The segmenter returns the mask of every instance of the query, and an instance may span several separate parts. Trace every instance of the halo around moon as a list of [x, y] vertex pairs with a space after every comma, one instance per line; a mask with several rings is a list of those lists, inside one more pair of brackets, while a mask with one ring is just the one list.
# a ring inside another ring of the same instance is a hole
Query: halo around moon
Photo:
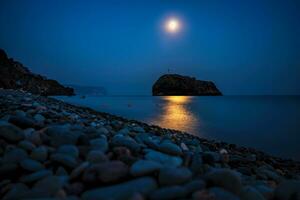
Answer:
[[165, 23], [164, 27], [166, 32], [171, 33], [176, 33], [180, 31], [181, 27], [181, 23], [179, 19], [173, 17], [168, 19], [165, 22]]

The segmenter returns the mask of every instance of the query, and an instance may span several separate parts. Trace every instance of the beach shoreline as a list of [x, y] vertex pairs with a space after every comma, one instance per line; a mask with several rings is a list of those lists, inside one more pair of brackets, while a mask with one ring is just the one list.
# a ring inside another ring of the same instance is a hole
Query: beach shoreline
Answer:
[[[255, 195], [263, 199], [281, 199], [284, 195], [299, 195], [300, 162], [268, 155], [264, 152], [223, 142], [209, 140], [179, 131], [167, 129], [137, 121], [127, 119], [107, 113], [99, 112], [87, 107], [77, 106], [49, 97], [44, 97], [21, 91], [0, 89], [0, 142], [0, 168], [1, 186], [0, 197], [8, 198], [12, 196], [31, 198], [39, 193], [40, 197], [61, 197], [66, 198], [70, 196], [79, 197], [83, 199], [107, 199], [108, 195], [113, 199], [123, 199], [115, 192], [120, 191], [123, 197], [134, 199], [197, 199], [208, 196], [214, 199], [222, 199], [222, 194], [242, 199], [247, 195]], [[39, 191], [44, 184], [50, 182], [58, 182], [60, 187], [55, 188], [51, 194]], [[43, 159], [37, 158], [33, 152], [38, 148], [46, 149], [48, 155]], [[143, 185], [140, 189], [132, 189], [136, 184]], [[66, 177], [64, 181], [59, 181], [61, 176]], [[165, 170], [172, 166], [172, 170]], [[288, 189], [293, 191], [287, 194]], [[45, 174], [39, 176], [35, 173]], [[58, 169], [63, 172], [57, 173]]]

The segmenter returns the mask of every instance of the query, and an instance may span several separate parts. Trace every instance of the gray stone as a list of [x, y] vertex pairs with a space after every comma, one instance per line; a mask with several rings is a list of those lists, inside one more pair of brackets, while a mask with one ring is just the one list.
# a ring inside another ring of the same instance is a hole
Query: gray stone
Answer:
[[146, 131], [141, 127], [139, 126], [135, 126], [133, 127], [132, 128], [132, 129], [134, 132], [143, 133]]
[[51, 155], [51, 160], [55, 162], [59, 163], [66, 167], [71, 168], [75, 168], [77, 166], [77, 162], [75, 158], [72, 156], [60, 153], [56, 153]]
[[90, 144], [92, 148], [92, 149], [99, 150], [100, 150], [105, 153], [108, 149], [108, 143], [106, 138], [105, 137], [101, 137], [99, 138], [90, 140]]
[[145, 156], [146, 159], [148, 160], [152, 160], [157, 162], [165, 166], [172, 167], [177, 167], [181, 165], [182, 163], [182, 159], [180, 157], [168, 155], [163, 153], [152, 150], [150, 150]]
[[156, 190], [150, 195], [150, 200], [170, 200], [183, 198], [186, 194], [186, 189], [185, 191], [184, 187], [178, 186], [171, 186], [167, 187], [163, 187]]
[[71, 180], [74, 179], [78, 178], [84, 171], [86, 169], [90, 166], [90, 163], [88, 162], [84, 162], [82, 163], [78, 166], [71, 172], [70, 177]]
[[18, 145], [19, 147], [27, 151], [32, 151], [35, 147], [35, 145], [30, 142], [26, 140], [23, 140], [19, 142]]
[[78, 148], [74, 145], [66, 144], [67, 145], [63, 145], [58, 148], [57, 153], [64, 154], [71, 156], [75, 158], [77, 158], [79, 156], [79, 152]]
[[52, 171], [44, 169], [45, 170], [41, 170], [28, 175], [26, 175], [22, 177], [21, 177], [20, 181], [26, 183], [31, 183], [39, 180], [47, 176], [48, 176], [52, 175]]
[[159, 181], [160, 185], [167, 185], [165, 186], [174, 185], [179, 185], [184, 183], [188, 181], [192, 178], [192, 173], [189, 169], [184, 167], [179, 167], [181, 168], [162, 168], [159, 173]]
[[300, 181], [298, 180], [286, 180], [279, 184], [275, 191], [275, 197], [276, 199], [285, 200], [292, 200], [290, 199], [296, 200], [300, 200]]
[[3, 157], [3, 162], [6, 163], [18, 163], [23, 160], [27, 158], [28, 156], [25, 150], [24, 150], [20, 148], [13, 148], [15, 149], [11, 149], [6, 152]]
[[107, 156], [100, 150], [93, 150], [89, 151], [89, 152], [86, 159], [88, 162], [96, 164], [96, 163], [100, 163], [105, 162], [109, 160]]
[[159, 170], [162, 166], [161, 164], [154, 161], [148, 160], [138, 160], [132, 165], [130, 169], [130, 173], [134, 176], [142, 176], [147, 175]]
[[170, 141], [166, 140], [165, 140], [158, 146], [160, 147], [158, 147], [161, 152], [173, 155], [180, 155], [182, 154], [182, 150], [179, 146], [175, 144]]
[[233, 193], [238, 194], [239, 194], [242, 188], [241, 178], [237, 172], [227, 169], [213, 169], [212, 171], [205, 175], [207, 182], [210, 185], [222, 187], [227, 190]]
[[129, 148], [131, 151], [138, 152], [141, 148], [141, 147], [138, 143], [137, 144], [135, 140], [128, 136], [116, 135], [112, 138], [111, 144], [115, 147], [122, 146]]
[[240, 196], [242, 200], [265, 200], [264, 196], [258, 191], [253, 187], [249, 186], [247, 186], [243, 188], [241, 192]]
[[234, 194], [219, 187], [213, 187], [209, 189], [209, 192], [213, 194], [214, 194], [215, 199], [218, 200], [240, 200], [240, 198]]
[[17, 142], [23, 140], [25, 137], [24, 132], [23, 134], [22, 130], [15, 126], [8, 123], [2, 122], [0, 125], [0, 137], [5, 139], [6, 140], [10, 142]]
[[40, 162], [30, 159], [24, 159], [26, 160], [22, 160], [20, 163], [21, 167], [26, 170], [34, 172], [34, 171], [38, 171], [43, 169], [44, 167]]
[[49, 137], [50, 137], [50, 144], [55, 147], [57, 147], [66, 144], [76, 144], [77, 141], [79, 137], [82, 133], [77, 131], [71, 131], [69, 125], [57, 125], [55, 126], [51, 126], [47, 128], [46, 132]]
[[195, 180], [191, 181], [185, 184], [184, 187], [188, 195], [189, 194], [190, 194], [196, 191], [203, 190], [206, 186], [206, 184], [204, 180]]
[[43, 123], [45, 121], [45, 117], [43, 115], [39, 114], [35, 114], [33, 118], [34, 118], [35, 121], [39, 123]]
[[36, 148], [31, 152], [30, 157], [35, 160], [40, 161], [42, 162], [46, 160], [48, 156], [48, 151], [46, 147], [42, 146]]
[[9, 120], [9, 122], [19, 127], [20, 128], [24, 129], [29, 128], [31, 128], [35, 126], [35, 123], [33, 119], [32, 121], [32, 119], [25, 116], [26, 117], [18, 116], [12, 116]]
[[18, 184], [13, 185], [9, 192], [7, 192], [7, 193], [3, 198], [3, 200], [9, 200], [18, 199], [22, 199], [25, 193], [26, 194], [29, 190], [29, 189], [25, 184], [21, 183], [16, 183]]
[[155, 179], [148, 177], [141, 177], [143, 178], [138, 178], [130, 181], [114, 185], [113, 186], [101, 187], [97, 189], [89, 190], [83, 193], [81, 197], [84, 200], [106, 200], [111, 199], [118, 200], [122, 200], [130, 198], [133, 194], [138, 193], [142, 195], [148, 195], [152, 192], [157, 188], [157, 184], [155, 180]]

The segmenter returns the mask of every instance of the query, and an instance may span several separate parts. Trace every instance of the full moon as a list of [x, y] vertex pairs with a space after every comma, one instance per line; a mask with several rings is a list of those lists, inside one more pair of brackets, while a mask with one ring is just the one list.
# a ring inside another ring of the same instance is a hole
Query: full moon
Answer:
[[171, 33], [175, 33], [179, 31], [181, 27], [180, 21], [178, 19], [174, 18], [171, 18], [167, 20], [165, 24], [165, 28], [167, 32]]

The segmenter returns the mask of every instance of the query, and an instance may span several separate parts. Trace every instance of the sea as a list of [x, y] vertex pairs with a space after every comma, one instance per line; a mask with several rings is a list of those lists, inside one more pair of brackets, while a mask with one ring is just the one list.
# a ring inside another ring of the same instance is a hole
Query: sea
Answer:
[[300, 161], [300, 96], [203, 96], [198, 97], [182, 96], [166, 96], [162, 97], [146, 96], [87, 96], [83, 98], [79, 96], [68, 97], [62, 96], [56, 98], [72, 104], [93, 108], [98, 111], [104, 112], [160, 126], [164, 128], [174, 129], [186, 132], [203, 138], [236, 144], [240, 146], [251, 147], [265, 152], [271, 155]]

